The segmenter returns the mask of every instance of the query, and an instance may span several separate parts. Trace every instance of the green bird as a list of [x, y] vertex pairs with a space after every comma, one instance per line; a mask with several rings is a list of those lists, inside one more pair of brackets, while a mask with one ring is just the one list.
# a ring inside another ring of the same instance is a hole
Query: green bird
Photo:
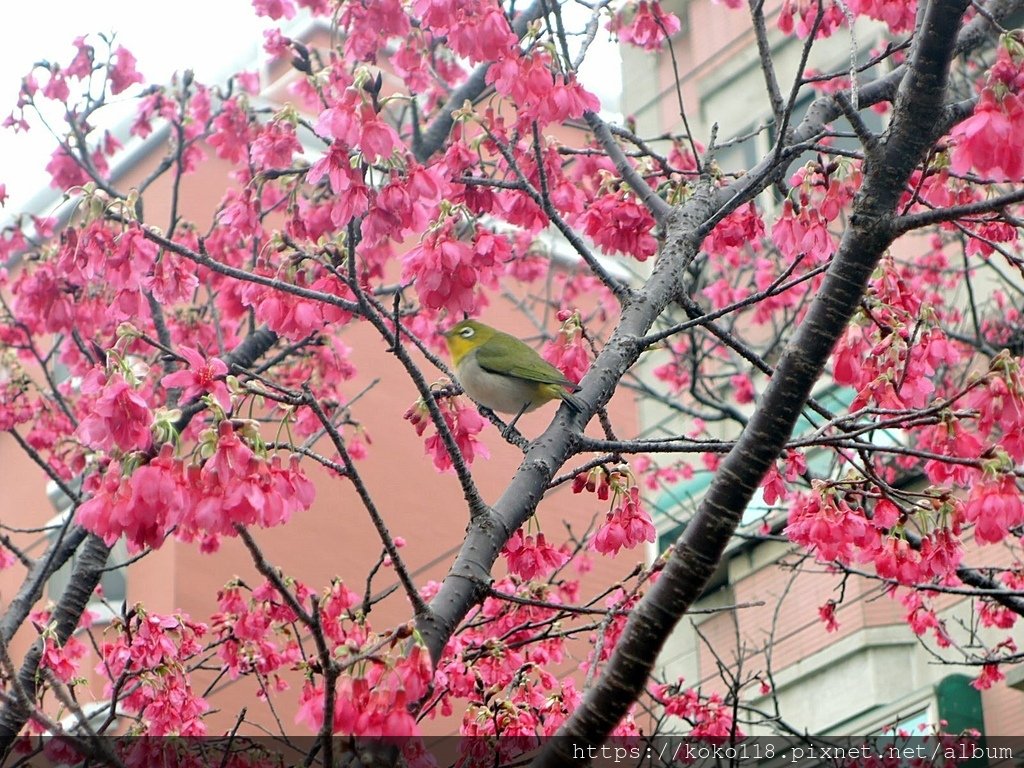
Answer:
[[578, 386], [569, 380], [556, 368], [545, 360], [529, 345], [515, 337], [475, 320], [463, 320], [444, 334], [460, 385], [468, 395], [480, 404], [497, 412], [515, 415], [508, 427], [510, 431], [520, 416], [552, 400], [561, 399], [577, 412], [581, 412], [584, 406], [581, 400], [571, 393], [579, 390]]

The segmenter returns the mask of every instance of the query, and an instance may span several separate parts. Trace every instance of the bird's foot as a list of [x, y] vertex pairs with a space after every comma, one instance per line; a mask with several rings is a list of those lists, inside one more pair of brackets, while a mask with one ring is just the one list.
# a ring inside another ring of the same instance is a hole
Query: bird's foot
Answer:
[[508, 442], [516, 443], [517, 444], [526, 442], [522, 434], [517, 430], [513, 424], [508, 424], [501, 431], [502, 438]]

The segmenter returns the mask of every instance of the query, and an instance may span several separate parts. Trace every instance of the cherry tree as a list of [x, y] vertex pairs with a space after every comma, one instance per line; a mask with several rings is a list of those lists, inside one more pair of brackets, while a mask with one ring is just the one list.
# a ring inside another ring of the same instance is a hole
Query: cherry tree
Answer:
[[[745, 138], [690, 131], [682, 87], [671, 93], [683, 131], [650, 137], [606, 120], [577, 74], [598, 34], [667, 62], [681, 21], [656, 1], [559, 2], [254, 0], [258, 12], [276, 20], [307, 12], [338, 33], [316, 42], [268, 32], [265, 51], [295, 74], [286, 106], [266, 106], [252, 74], [211, 85], [184, 71], [168, 84], [145, 84], [131, 53], [109, 38], [78, 38], [68, 58], [38, 65], [24, 80], [8, 129], [52, 132], [55, 146], [46, 170], [69, 202], [58, 216], [19, 214], [0, 239], [0, 426], [71, 504], [43, 553], [29, 554], [25, 529], [0, 528], [0, 567], [20, 575], [0, 617], [0, 755], [31, 745], [31, 735], [62, 732], [57, 713], [81, 715], [81, 660], [91, 651], [109, 703], [105, 716], [62, 744], [110, 751], [97, 737], [127, 718], [134, 734], [206, 736], [217, 689], [203, 675], [258, 678], [264, 698], [296, 708], [295, 729], [318, 736], [311, 758], [334, 764], [335, 736], [408, 736], [429, 732], [432, 718], [461, 716], [460, 731], [515, 758], [556, 733], [585, 746], [640, 733], [663, 712], [686, 721], [694, 738], [741, 740], [740, 689], [724, 697], [652, 677], [657, 651], [706, 586], [756, 493], [764, 501], [763, 537], [785, 537], [812, 562], [883, 584], [905, 607], [909, 626], [941, 645], [956, 644], [932, 602], [943, 591], [977, 596], [981, 621], [1004, 639], [960, 653], [987, 687], [1020, 657], [1008, 634], [1022, 611], [1024, 408], [1020, 235], [1024, 184], [1024, 36], [1006, 28], [1019, 0], [794, 0], [722, 1], [713, 12], [744, 15], [759, 49], [771, 148], [751, 167], [731, 167], [722, 152]], [[403, 561], [404, 530], [392, 532], [362, 468], [394, 457], [377, 455], [359, 424], [360, 397], [375, 373], [357, 368], [345, 339], [364, 331], [398, 363], [419, 398], [391, 414], [395, 429], [415, 430], [441, 484], [458, 484], [466, 530], [442, 581], [421, 581]], [[580, 386], [581, 411], [561, 406], [541, 434], [521, 434], [464, 396], [445, 358], [443, 330], [508, 298], [545, 339], [543, 355]], [[126, 542], [129, 570], [173, 538], [215, 557], [224, 539], [240, 539], [263, 582], [224, 584], [213, 617], [128, 608], [102, 633], [88, 633], [88, 609], [116, 542]], [[259, 530], [291, 525], [315, 504], [314, 476], [353, 490], [379, 537], [382, 557], [371, 575], [339, 572], [329, 584], [303, 584], [264, 554]], [[713, 478], [673, 543], [651, 562], [584, 595], [579, 579], [595, 558], [637, 558], [654, 536], [652, 493], [698, 471]], [[845, 72], [814, 73], [805, 66], [815, 46], [844, 35], [859, 17], [881, 22], [884, 42]], [[497, 498], [485, 500], [475, 477], [491, 430], [522, 454]], [[531, 523], [551, 489], [567, 485], [599, 514], [595, 526]], [[408, 620], [389, 626], [370, 625], [371, 580], [380, 567], [393, 569]], [[625, 434], [609, 404], [616, 392], [634, 394], [665, 414], [659, 435]], [[205, 225], [184, 214], [182, 183], [216, 165], [228, 169]], [[115, 169], [125, 140], [150, 142], [160, 159], [144, 177], [123, 186]], [[801, 72], [787, 83], [775, 68], [769, 22], [798, 42]], [[136, 109], [126, 137], [98, 127], [105, 112], [130, 97]], [[594, 642], [578, 672], [552, 674], [575, 637]], [[541, 765], [570, 763], [566, 739], [542, 742]], [[41, 600], [48, 578], [70, 563], [71, 578], [52, 604]], [[841, 411], [815, 396], [822, 381], [853, 393]], [[156, 222], [148, 202], [162, 185], [171, 192], [166, 218]], [[24, 655], [9, 652], [16, 633], [34, 637]], [[404, 742], [406, 759], [426, 759], [417, 742]]]

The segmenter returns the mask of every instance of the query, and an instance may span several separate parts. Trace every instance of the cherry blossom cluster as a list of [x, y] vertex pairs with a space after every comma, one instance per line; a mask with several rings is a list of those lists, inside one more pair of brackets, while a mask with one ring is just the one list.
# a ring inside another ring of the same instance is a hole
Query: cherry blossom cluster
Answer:
[[[561, 611], [560, 606], [578, 604], [580, 583], [552, 562], [529, 578], [515, 570], [523, 565], [519, 545], [506, 553], [511, 575], [496, 582], [489, 596], [457, 635], [447, 644], [435, 676], [437, 699], [429, 704], [430, 711], [450, 716], [458, 699], [466, 705], [460, 731], [466, 738], [459, 745], [466, 764], [481, 764], [498, 754], [511, 760], [535, 750], [545, 736], [553, 736], [582, 699], [578, 679], [570, 672], [559, 675], [550, 671], [569, 662], [569, 636], [589, 628], [591, 641], [604, 649], [598, 660], [592, 652], [579, 668], [585, 672], [608, 657], [624, 627], [630, 607], [637, 601], [636, 586], [629, 593], [617, 588], [602, 601], [608, 618], [575, 630], [568, 629], [580, 615]], [[626, 737], [640, 734], [632, 714], [617, 726], [615, 735]], [[577, 571], [583, 572], [583, 561], [572, 558]]]
[[707, 740], [716, 743], [721, 743], [744, 738], [743, 731], [734, 722], [732, 708], [727, 705], [717, 693], [702, 697], [694, 688], [684, 688], [681, 680], [674, 684], [664, 684], [653, 686], [652, 697], [663, 706], [667, 715], [685, 720], [692, 725], [690, 738]]
[[605, 555], [616, 555], [622, 548], [631, 549], [643, 542], [655, 542], [656, 531], [640, 494], [640, 489], [629, 470], [609, 469], [599, 466], [584, 474], [576, 475], [572, 488], [574, 493], [590, 492], [596, 494], [598, 499], [610, 502], [604, 523], [599, 527], [590, 543], [591, 548]]
[[1024, 104], [1021, 93], [1024, 82], [1024, 41], [1017, 32], [1005, 37], [996, 62], [989, 72], [973, 115], [957, 125], [950, 135], [955, 143], [950, 170], [961, 175], [973, 169], [995, 181], [1018, 180], [1024, 178], [1024, 162], [1013, 148], [1021, 141], [1024, 129]]
[[680, 21], [676, 15], [664, 11], [659, 2], [649, 2], [645, 0], [639, 0], [638, 2], [626, 4], [613, 19], [608, 28], [617, 35], [620, 41], [648, 50], [656, 50], [673, 37], [680, 29]]
[[[490, 454], [486, 446], [478, 437], [486, 422], [474, 406], [464, 398], [444, 398], [438, 401], [444, 420], [466, 464], [472, 464], [476, 457], [488, 458]], [[447, 472], [453, 471], [454, 467], [452, 457], [444, 441], [435, 428], [424, 440], [424, 448], [426, 453], [431, 456], [435, 467], [438, 471]], [[406, 411], [404, 418], [412, 424], [418, 436], [423, 436], [429, 428], [434, 426], [429, 415], [429, 408], [423, 400], [419, 400]]]
[[202, 638], [209, 631], [206, 625], [194, 622], [184, 615], [158, 615], [136, 608], [126, 620], [115, 621], [107, 630], [107, 636], [100, 645], [101, 659], [96, 670], [106, 682], [105, 695], [112, 698], [117, 689], [116, 706], [127, 714], [138, 716], [137, 726], [139, 735], [163, 736], [168, 735], [201, 736], [207, 733], [202, 717], [210, 707], [203, 697], [194, 692], [190, 680], [190, 665], [203, 650]]
[[210, 453], [203, 463], [188, 463], [174, 456], [173, 446], [165, 443], [152, 459], [133, 469], [132, 462], [111, 461], [103, 471], [89, 474], [84, 487], [89, 497], [78, 509], [76, 519], [82, 526], [105, 539], [109, 545], [124, 535], [130, 549], [158, 548], [172, 531], [183, 540], [200, 539], [204, 548], [214, 552], [218, 535], [234, 535], [237, 526], [271, 527], [283, 524], [296, 512], [309, 509], [315, 496], [314, 487], [299, 467], [295, 458], [285, 467], [277, 455], [268, 459], [254, 452], [230, 421], [226, 420], [203, 438], [203, 448]]
[[585, 338], [582, 317], [580, 311], [560, 310], [556, 316], [563, 323], [555, 339], [546, 344], [542, 352], [542, 357], [560, 370], [571, 382], [579, 383], [590, 366], [590, 354]]

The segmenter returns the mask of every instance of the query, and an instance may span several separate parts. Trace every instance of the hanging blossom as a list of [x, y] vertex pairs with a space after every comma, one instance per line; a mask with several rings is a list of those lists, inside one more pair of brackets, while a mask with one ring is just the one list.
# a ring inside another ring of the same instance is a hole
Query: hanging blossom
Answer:
[[784, 454], [785, 466], [784, 473], [780, 473], [777, 462], [773, 463], [762, 482], [763, 496], [766, 504], [773, 505], [780, 501], [784, 501], [790, 498], [792, 493], [787, 487], [786, 483], [794, 484], [800, 481], [807, 471], [806, 459], [801, 452], [794, 450], [786, 450]]
[[[292, 341], [298, 341], [320, 331], [332, 324], [339, 326], [347, 322], [351, 316], [339, 306], [319, 300], [304, 297], [255, 282], [248, 282], [238, 288], [238, 297], [243, 306], [252, 308], [257, 319], [276, 333]], [[289, 282], [300, 288], [305, 288], [342, 299], [350, 299], [351, 291], [333, 275], [322, 273], [320, 268], [277, 269], [266, 263], [259, 263], [254, 270], [255, 274]]]
[[882, 21], [894, 32], [905, 32], [913, 29], [916, 19], [918, 5], [917, 0], [847, 0], [849, 7], [853, 13], [867, 16]]
[[83, 378], [80, 390], [84, 396], [97, 395], [92, 401], [87, 413], [76, 430], [76, 436], [86, 445], [94, 449], [107, 451], [115, 447], [122, 452], [145, 451], [150, 447], [152, 440], [153, 415], [146, 400], [139, 391], [125, 380], [121, 372], [115, 372], [108, 377], [102, 368], [95, 367]]
[[835, 616], [837, 605], [835, 601], [830, 599], [824, 604], [818, 608], [819, 619], [825, 624], [825, 628], [827, 632], [831, 633], [839, 630], [840, 626]]
[[177, 536], [187, 539], [212, 535], [235, 535], [235, 525], [275, 526], [285, 523], [295, 512], [310, 509], [316, 490], [299, 468], [296, 456], [287, 467], [276, 456], [268, 460], [256, 455], [235, 430], [231, 422], [226, 420], [200, 438], [211, 455], [201, 465], [185, 463], [174, 457], [173, 447], [168, 443], [148, 462], [134, 469], [114, 461], [104, 471], [90, 473], [83, 488], [88, 496], [76, 513], [76, 521], [110, 545], [123, 535], [131, 551], [159, 547], [172, 528], [178, 527]]
[[541, 356], [561, 371], [572, 382], [579, 383], [589, 368], [590, 364], [589, 352], [583, 330], [581, 313], [577, 310], [559, 310], [557, 317], [563, 324], [554, 340], [546, 344]]
[[710, 254], [725, 256], [728, 264], [737, 269], [744, 267], [749, 259], [748, 251], [759, 252], [765, 231], [764, 223], [760, 213], [754, 203], [749, 203], [728, 214], [711, 230], [702, 247]]
[[1015, 478], [1011, 475], [994, 476], [989, 473], [983, 481], [974, 484], [964, 504], [964, 515], [966, 520], [975, 524], [975, 538], [982, 544], [998, 543], [1010, 535], [1012, 530], [1024, 525], [1024, 500]]
[[[466, 464], [470, 466], [477, 457], [486, 458], [490, 456], [488, 449], [476, 436], [484, 429], [486, 422], [476, 409], [463, 398], [444, 398], [437, 403]], [[425, 452], [432, 456], [435, 468], [440, 472], [455, 472], [452, 459], [440, 435], [436, 431], [427, 436], [424, 442]], [[404, 416], [414, 427], [418, 436], [423, 436], [429, 426], [433, 424], [427, 406], [423, 400], [419, 400], [407, 410]]]
[[[986, 449], [984, 442], [972, 431], [969, 422], [956, 418], [951, 412], [945, 412], [940, 422], [934, 426], [928, 425], [920, 427], [917, 433], [917, 447], [922, 450], [950, 458], [962, 459], [976, 457], [982, 455]], [[965, 488], [971, 486], [981, 473], [977, 467], [961, 463], [945, 461], [941, 459], [928, 459], [924, 465], [924, 472], [930, 481], [939, 485], [953, 484]]]
[[202, 717], [209, 709], [207, 702], [193, 691], [187, 675], [187, 664], [202, 652], [201, 639], [208, 630], [205, 625], [191, 621], [187, 615], [160, 615], [137, 608], [126, 619], [116, 618], [107, 632], [114, 632], [114, 639], [104, 641], [100, 647], [101, 659], [96, 668], [97, 673], [106, 681], [105, 695], [110, 697], [116, 688], [119, 692], [118, 707], [120, 711], [137, 715], [144, 734], [154, 736], [203, 736], [208, 731]]
[[698, 740], [705, 740], [714, 743], [721, 743], [731, 739], [742, 740], [746, 737], [742, 730], [735, 726], [732, 715], [732, 708], [716, 693], [704, 697], [694, 688], [683, 688], [681, 678], [675, 685], [661, 684], [653, 686], [651, 694], [664, 708], [665, 714], [685, 720], [693, 724], [689, 737]]
[[[219, 591], [217, 597], [218, 610], [211, 618], [211, 630], [218, 640], [218, 656], [232, 680], [255, 672], [279, 691], [288, 685], [278, 676], [279, 670], [291, 668], [302, 661], [301, 647], [291, 627], [297, 617], [272, 584], [265, 582], [246, 596], [242, 582], [232, 581]], [[296, 599], [301, 603], [307, 603], [312, 592], [299, 582], [290, 585]]]
[[378, 0], [372, 3], [346, 3], [341, 7], [337, 22], [339, 29], [345, 31], [341, 38], [344, 39], [346, 59], [357, 61], [374, 61], [380, 53], [386, 55], [389, 51], [389, 44], [395, 41], [405, 41], [411, 36], [411, 26], [409, 18], [400, 0]]
[[596, 96], [585, 89], [573, 75], [553, 74], [553, 64], [551, 56], [546, 52], [540, 51], [528, 56], [512, 53], [501, 58], [489, 67], [486, 77], [486, 82], [493, 85], [498, 93], [509, 98], [516, 106], [520, 126], [535, 120], [541, 127], [580, 118], [588, 111], [600, 110], [600, 103]]
[[287, 119], [277, 119], [263, 126], [252, 143], [250, 150], [250, 158], [255, 170], [264, 171], [269, 169], [286, 168], [291, 166], [294, 155], [302, 152], [302, 147], [296, 135], [294, 124]]
[[565, 639], [557, 633], [553, 636], [541, 629], [557, 617], [557, 607], [536, 603], [558, 601], [551, 593], [556, 588], [533, 581], [517, 584], [515, 579], [505, 578], [494, 584], [496, 594], [526, 598], [529, 602], [512, 602], [500, 597], [490, 597], [470, 616], [463, 629], [449, 641], [442, 655], [435, 677], [436, 700], [426, 706], [425, 711], [451, 717], [456, 702], [464, 713], [460, 728], [461, 735], [472, 737], [459, 742], [465, 765], [491, 765], [496, 754], [512, 759], [535, 747], [540, 737], [554, 735], [579, 703], [580, 695], [571, 676], [557, 677], [546, 670], [565, 661]]
[[1004, 351], [995, 357], [990, 365], [990, 372], [981, 385], [973, 388], [966, 398], [967, 406], [978, 411], [977, 428], [979, 437], [996, 443], [1018, 464], [1024, 461], [1024, 376], [1016, 359]]
[[586, 233], [603, 250], [631, 255], [639, 261], [644, 261], [657, 251], [657, 241], [652, 232], [655, 222], [649, 211], [626, 192], [598, 196], [579, 219]]
[[248, 159], [248, 146], [252, 138], [254, 130], [246, 111], [238, 96], [223, 102], [220, 110], [212, 122], [212, 131], [206, 142], [213, 147], [217, 156], [234, 164], [238, 164]]
[[841, 6], [833, 0], [784, 0], [777, 23], [779, 30], [788, 35], [794, 34], [801, 39], [806, 38], [811, 34], [819, 9], [823, 8], [824, 12], [816, 31], [816, 38], [822, 38], [829, 37], [846, 20]]
[[868, 404], [892, 409], [921, 408], [933, 400], [937, 381], [943, 380], [936, 372], [957, 366], [961, 357], [960, 350], [937, 324], [937, 310], [923, 301], [924, 293], [920, 286], [908, 281], [890, 258], [884, 258], [869, 284], [868, 311], [862, 311], [835, 347], [833, 376], [838, 383], [856, 388], [858, 392], [851, 405], [851, 411]]
[[997, 181], [1019, 180], [1024, 178], [1024, 155], [1017, 150], [1024, 142], [1024, 49], [1019, 38], [1006, 36], [999, 51], [997, 61], [989, 71], [988, 79], [972, 116], [957, 125], [949, 134], [955, 144], [951, 158], [951, 171], [963, 175], [973, 169]]
[[185, 535], [196, 533], [234, 535], [236, 525], [272, 527], [286, 523], [295, 512], [309, 510], [315, 496], [314, 486], [299, 469], [297, 456], [293, 456], [288, 467], [282, 464], [279, 456], [272, 457], [269, 461], [255, 454], [239, 430], [226, 420], [219, 423], [215, 438], [210, 432], [204, 441], [207, 446], [215, 439], [214, 453], [202, 466], [191, 485], [199, 491], [200, 500], [181, 517]]
[[412, 165], [404, 174], [392, 173], [390, 183], [379, 188], [374, 197], [374, 204], [362, 221], [361, 232], [364, 242], [376, 245], [391, 240], [400, 243], [410, 232], [421, 232], [427, 229], [431, 220], [437, 216], [437, 206], [447, 187], [438, 167], [426, 168]]
[[547, 542], [543, 533], [538, 533], [536, 537], [532, 535], [524, 536], [521, 530], [517, 530], [508, 540], [502, 550], [510, 571], [525, 580], [545, 577], [565, 564], [569, 559], [567, 553], [556, 548]]
[[943, 648], [951, 646], [951, 639], [946, 629], [945, 622], [938, 617], [930, 600], [924, 597], [920, 591], [914, 590], [899, 590], [891, 595], [900, 601], [906, 610], [905, 619], [914, 633], [919, 636], [923, 636], [930, 632], [939, 647]]
[[51, 155], [50, 160], [45, 167], [51, 178], [50, 186], [58, 190], [64, 191], [85, 185], [89, 180], [88, 175], [77, 160], [62, 147], [58, 147]]
[[674, 394], [679, 394], [690, 386], [692, 375], [692, 370], [688, 356], [690, 349], [690, 340], [686, 335], [681, 335], [669, 342], [669, 350], [672, 356], [670, 361], [656, 367], [653, 371], [654, 377], [668, 384]]
[[607, 26], [610, 32], [617, 35], [620, 41], [648, 50], [658, 50], [680, 30], [680, 19], [673, 13], [666, 13], [658, 1], [639, 0], [639, 2], [627, 4], [616, 14]]
[[468, 59], [471, 64], [494, 60], [513, 49], [518, 42], [499, 3], [494, 0], [416, 0], [413, 4], [413, 10], [423, 29], [430, 30], [436, 37], [444, 37], [448, 45], [456, 55]]
[[573, 484], [573, 493], [580, 493], [585, 490], [596, 492], [599, 498], [610, 498], [610, 508], [606, 515], [606, 519], [590, 541], [590, 548], [604, 554], [615, 555], [623, 548], [630, 549], [643, 542], [655, 542], [656, 531], [639, 495], [640, 490], [629, 471], [614, 470], [610, 472], [598, 466], [585, 475], [577, 476]]
[[124, 91], [133, 84], [143, 83], [143, 77], [136, 69], [137, 61], [133, 54], [122, 46], [119, 46], [114, 53], [114, 64], [108, 67], [107, 75], [109, 79], [112, 94], [116, 95]]
[[604, 554], [615, 555], [622, 548], [630, 549], [643, 542], [655, 542], [656, 532], [649, 514], [644, 507], [639, 495], [639, 488], [634, 486], [627, 491], [619, 495], [618, 503], [608, 512], [605, 523], [599, 528], [591, 542], [591, 548]]
[[993, 686], [1005, 680], [1005, 676], [1000, 670], [998, 664], [994, 663], [983, 664], [981, 673], [976, 679], [971, 682], [971, 686], [980, 691], [989, 689]]
[[43, 633], [44, 643], [44, 650], [39, 666], [51, 670], [60, 681], [66, 684], [70, 684], [78, 675], [81, 659], [89, 653], [89, 647], [74, 635], [69, 636], [62, 645], [58, 645], [55, 635], [51, 630]]
[[321, 113], [316, 124], [317, 134], [334, 139], [334, 147], [347, 153], [351, 149], [360, 149], [366, 161], [379, 162], [391, 158], [393, 154], [402, 150], [403, 144], [395, 129], [383, 119], [377, 108], [364, 98], [365, 94], [355, 87], [347, 88], [342, 97]]
[[785, 532], [790, 540], [807, 548], [815, 550], [818, 560], [822, 562], [840, 561], [851, 562], [857, 557], [860, 550], [876, 536], [864, 516], [850, 507], [845, 501], [819, 481], [815, 481], [814, 489], [797, 500], [790, 510], [788, 523]]
[[[426, 695], [432, 682], [433, 672], [428, 651], [422, 644], [416, 643], [411, 648], [399, 647], [387, 655], [375, 652], [367, 657], [366, 663], [340, 678], [336, 684], [331, 732], [355, 736], [386, 737], [405, 737], [419, 735], [419, 727], [409, 709]], [[324, 724], [326, 699], [323, 680], [306, 682], [301, 693], [295, 722], [303, 724], [318, 733]], [[370, 648], [379, 644], [379, 639], [372, 634], [364, 639], [365, 647]], [[358, 654], [361, 646], [353, 643], [346, 647], [346, 652]]]
[[413, 247], [403, 258], [402, 280], [414, 280], [414, 289], [424, 305], [432, 309], [446, 309], [454, 316], [475, 313], [481, 300], [479, 286], [496, 287], [498, 279], [504, 270], [504, 260], [511, 260], [511, 251], [507, 239], [482, 230], [478, 231], [472, 243], [461, 239], [455, 232], [455, 218], [449, 217], [442, 225], [429, 231], [417, 246]]

